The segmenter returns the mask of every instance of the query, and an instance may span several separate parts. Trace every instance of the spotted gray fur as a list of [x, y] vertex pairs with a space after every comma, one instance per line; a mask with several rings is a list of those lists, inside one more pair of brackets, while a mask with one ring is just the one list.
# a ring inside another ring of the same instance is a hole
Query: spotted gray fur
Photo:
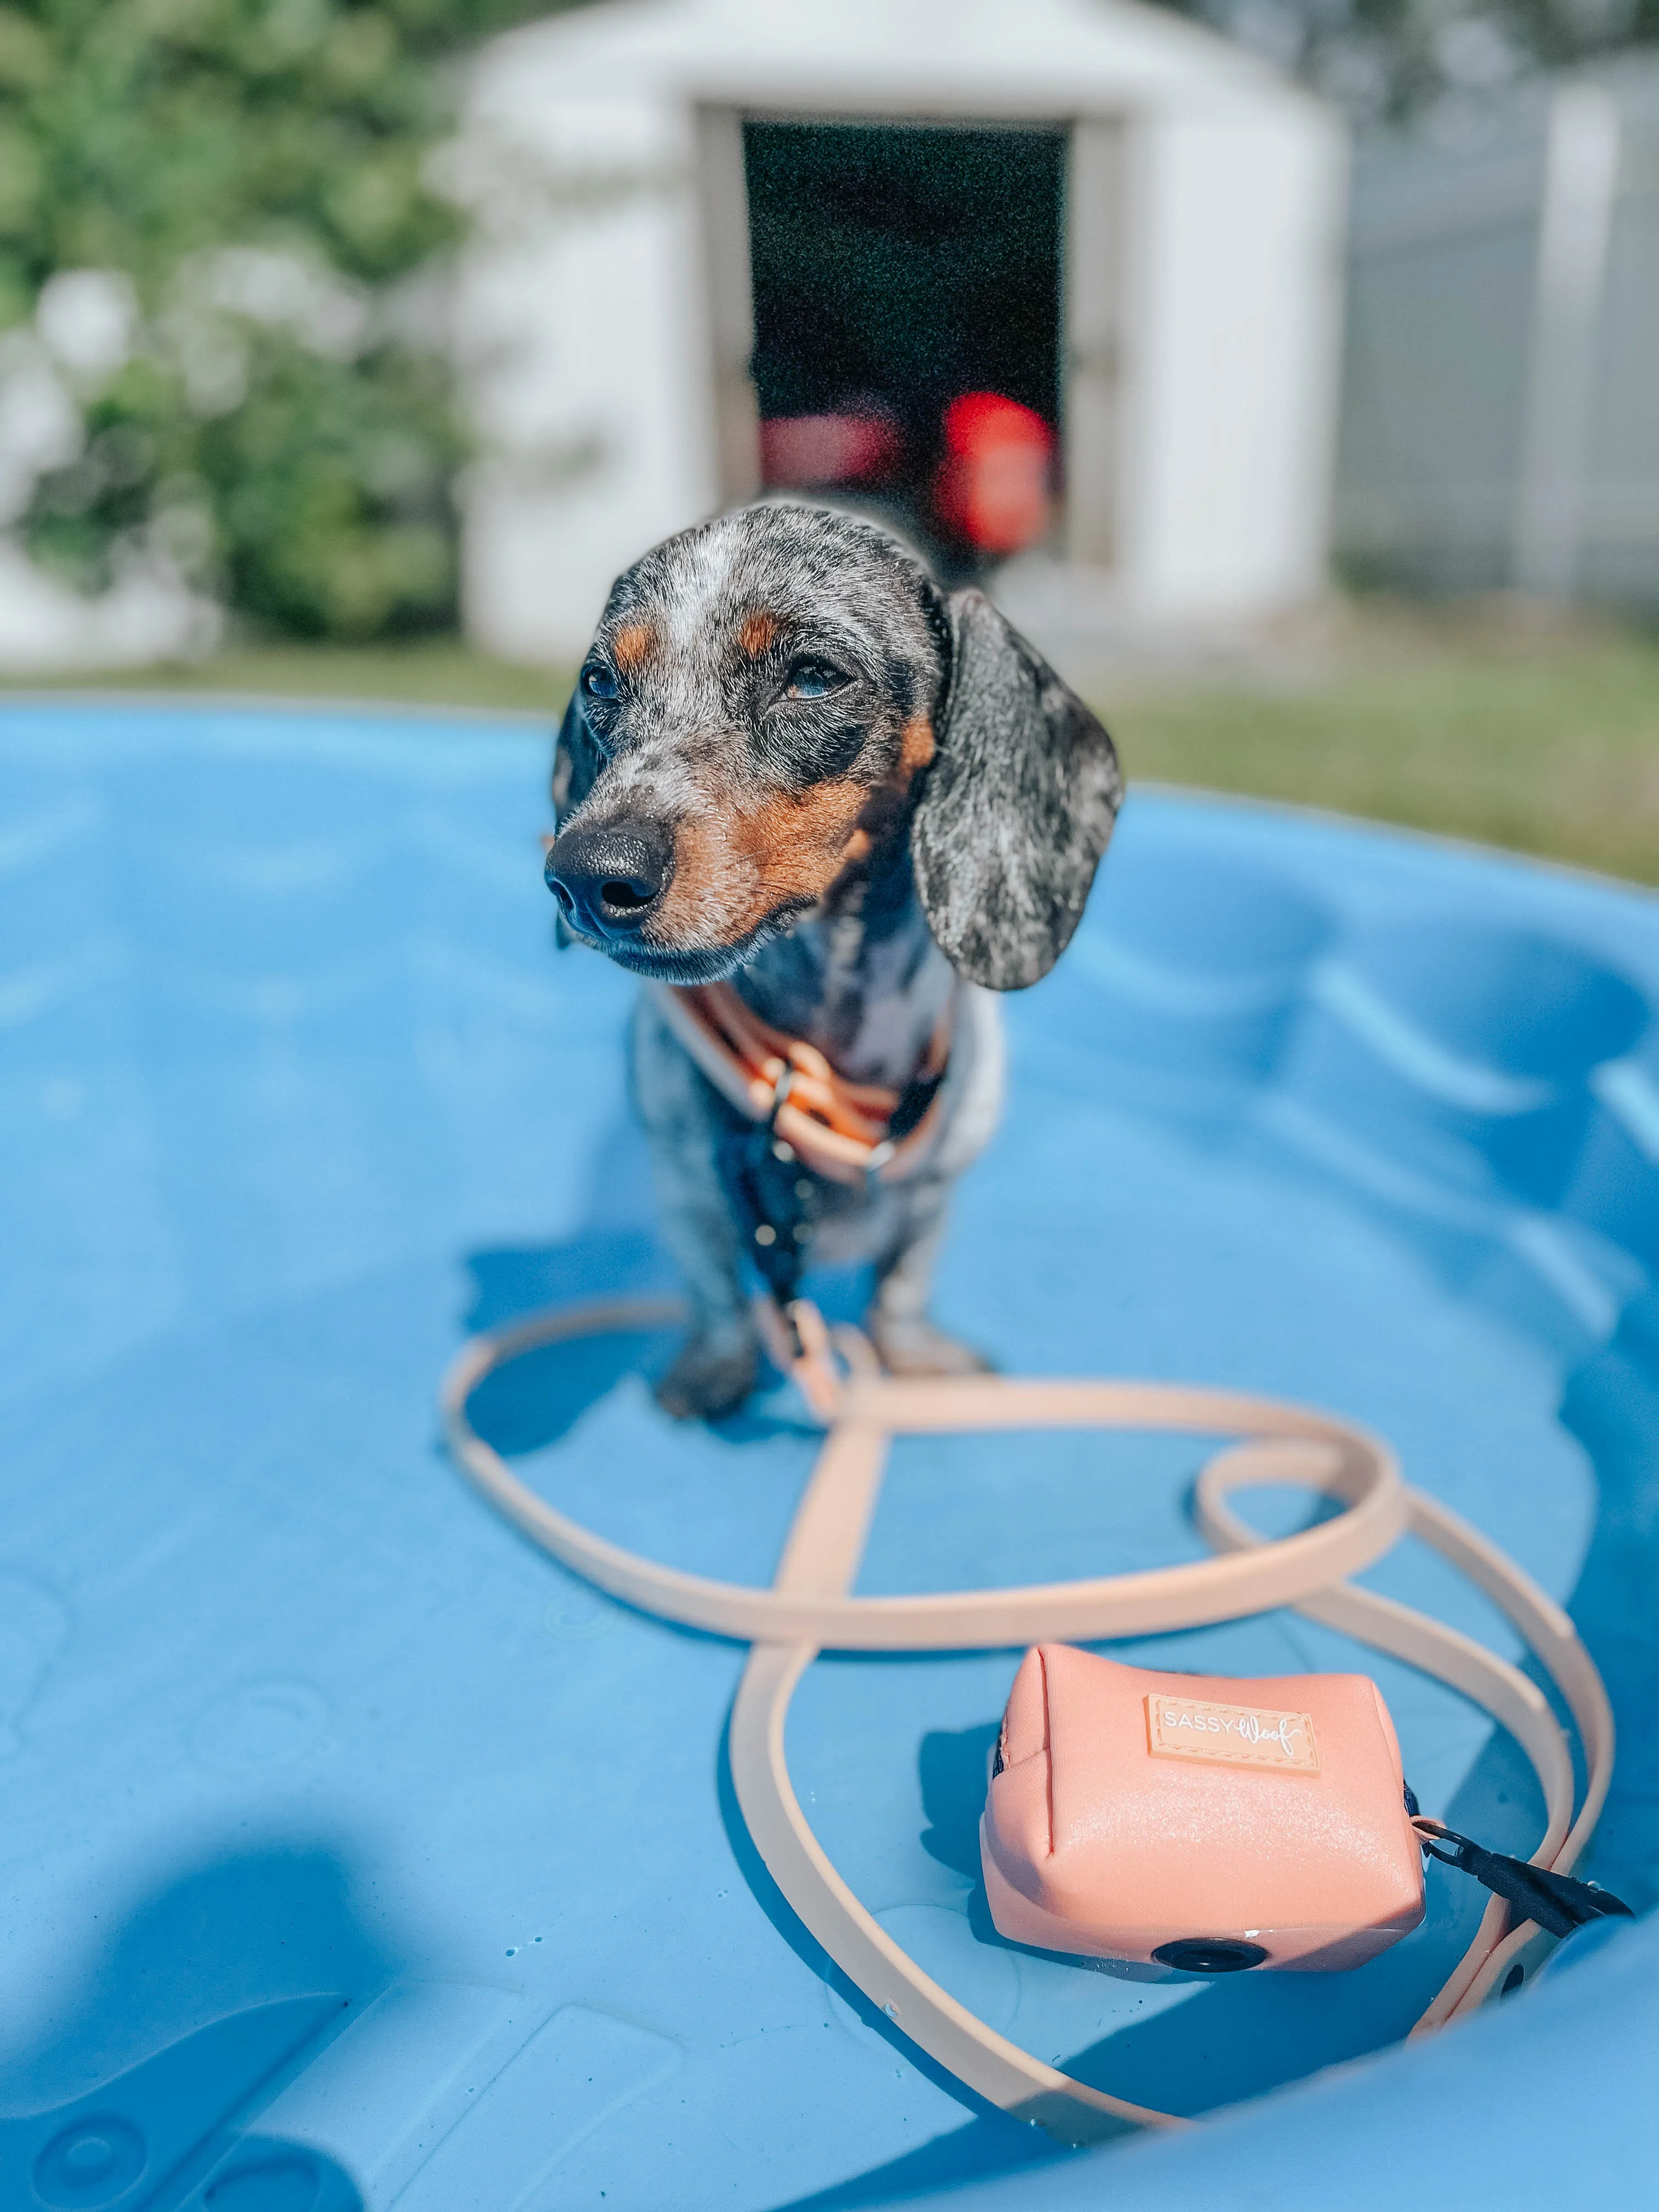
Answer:
[[1029, 987], [1051, 969], [1077, 927], [1121, 801], [1124, 788], [1114, 746], [1100, 723], [980, 592], [964, 590], [949, 601], [953, 651], [947, 731], [917, 808], [910, 841], [918, 889], [935, 939], [959, 973], [999, 992]]
[[[640, 927], [617, 939], [573, 932], [639, 975], [686, 983], [726, 978], [769, 1022], [817, 1045], [847, 1077], [903, 1088], [917, 1073], [942, 1012], [957, 992], [957, 1036], [940, 1102], [944, 1140], [927, 1174], [866, 1194], [812, 1178], [811, 1256], [873, 1264], [871, 1334], [890, 1367], [907, 1372], [960, 1372], [979, 1363], [927, 1321], [927, 1302], [951, 1183], [993, 1132], [1002, 1089], [996, 992], [1024, 987], [1048, 971], [1075, 929], [1122, 794], [1115, 754], [1102, 726], [980, 593], [943, 594], [910, 550], [870, 524], [839, 513], [769, 502], [683, 532], [644, 556], [614, 586], [586, 665], [616, 687], [614, 698], [591, 697], [580, 680], [560, 732], [553, 786], [559, 836], [549, 858], [550, 883], [581, 841], [647, 835], [666, 854], [666, 879]], [[757, 1344], [745, 1297], [745, 1226], [725, 1166], [737, 1117], [690, 1060], [647, 997], [634, 1022], [631, 1060], [635, 1098], [649, 1137], [664, 1228], [691, 1294], [692, 1333], [658, 1393], [675, 1413], [716, 1415], [742, 1401], [757, 1374]], [[823, 700], [791, 696], [790, 673], [817, 660], [848, 679]]]

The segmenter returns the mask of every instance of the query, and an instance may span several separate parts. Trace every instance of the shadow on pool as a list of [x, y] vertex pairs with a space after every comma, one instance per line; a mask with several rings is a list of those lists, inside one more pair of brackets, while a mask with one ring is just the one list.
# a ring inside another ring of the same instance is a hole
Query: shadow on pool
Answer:
[[[276, 1838], [202, 1861], [128, 1904], [75, 1996], [33, 2048], [8, 2051], [3, 2065], [6, 2112], [0, 2118], [0, 2203], [72, 2208], [126, 2204], [142, 2181], [147, 2203], [162, 2184], [167, 2203], [201, 2205], [209, 2212], [362, 2212], [358, 2186], [334, 2160], [311, 2147], [245, 2131], [293, 2074], [391, 1980], [395, 1963], [356, 1912], [351, 1870], [343, 1855], [318, 1842]], [[63, 2094], [93, 2076], [94, 2087]]]
[[[462, 1323], [470, 1334], [494, 1330], [544, 1309], [611, 1297], [672, 1295], [677, 1279], [651, 1228], [653, 1205], [645, 1139], [630, 1115], [614, 1120], [599, 1140], [585, 1187], [589, 1194], [586, 1213], [567, 1237], [546, 1244], [482, 1248], [467, 1256], [472, 1292]], [[507, 1456], [532, 1452], [557, 1442], [628, 1374], [666, 1364], [667, 1337], [629, 1333], [585, 1340], [574, 1346], [551, 1346], [522, 1358], [486, 1379], [471, 1399], [471, 1413], [480, 1434]]]

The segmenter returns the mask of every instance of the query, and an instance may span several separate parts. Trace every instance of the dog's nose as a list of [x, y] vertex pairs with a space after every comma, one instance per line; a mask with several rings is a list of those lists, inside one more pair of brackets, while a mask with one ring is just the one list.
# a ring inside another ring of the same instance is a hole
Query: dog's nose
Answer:
[[584, 934], [605, 939], [623, 938], [637, 931], [657, 906], [672, 873], [672, 844], [667, 832], [653, 824], [638, 823], [621, 827], [574, 830], [557, 838], [548, 854], [544, 878], [570, 924]]

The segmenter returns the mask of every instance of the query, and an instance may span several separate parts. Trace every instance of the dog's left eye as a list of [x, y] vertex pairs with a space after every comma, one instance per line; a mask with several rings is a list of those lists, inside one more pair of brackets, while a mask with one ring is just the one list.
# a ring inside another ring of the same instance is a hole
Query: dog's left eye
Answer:
[[581, 687], [587, 696], [600, 700], [609, 700], [616, 697], [618, 690], [617, 678], [611, 671], [602, 665], [591, 665], [582, 672]]
[[851, 679], [842, 671], [828, 662], [817, 659], [807, 659], [797, 663], [791, 670], [786, 689], [786, 696], [797, 699], [815, 700], [825, 697], [846, 687]]

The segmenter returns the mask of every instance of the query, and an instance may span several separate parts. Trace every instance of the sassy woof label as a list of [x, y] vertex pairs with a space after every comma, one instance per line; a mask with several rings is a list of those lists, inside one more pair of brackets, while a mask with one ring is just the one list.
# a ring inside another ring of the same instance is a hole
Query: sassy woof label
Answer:
[[1310, 1714], [1214, 1703], [1164, 1693], [1148, 1693], [1145, 1698], [1149, 1750], [1153, 1756], [1272, 1768], [1315, 1774], [1319, 1772], [1318, 1752]]

